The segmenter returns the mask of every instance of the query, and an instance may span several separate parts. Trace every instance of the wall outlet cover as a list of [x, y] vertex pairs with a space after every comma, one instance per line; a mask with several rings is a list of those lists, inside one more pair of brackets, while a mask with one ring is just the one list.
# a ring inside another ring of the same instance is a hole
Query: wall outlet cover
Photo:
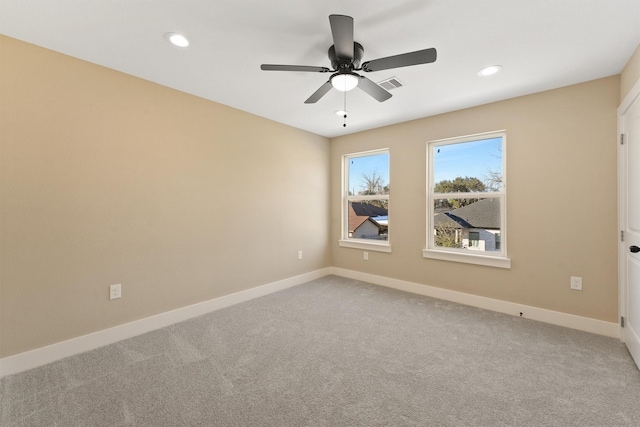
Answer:
[[117, 299], [121, 298], [121, 284], [117, 284], [113, 285], [110, 285], [109, 290], [109, 298], [110, 300]]
[[582, 290], [582, 278], [580, 277], [571, 276], [570, 285], [571, 289], [574, 290]]

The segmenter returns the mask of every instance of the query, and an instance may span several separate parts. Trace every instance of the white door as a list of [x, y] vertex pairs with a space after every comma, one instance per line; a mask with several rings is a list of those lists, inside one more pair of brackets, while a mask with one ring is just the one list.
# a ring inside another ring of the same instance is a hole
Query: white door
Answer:
[[[619, 123], [621, 135], [621, 141], [619, 153], [620, 217], [621, 230], [623, 234], [620, 240], [619, 256], [620, 262], [620, 312], [624, 319], [624, 326], [622, 330], [622, 337], [636, 363], [640, 368], [640, 90], [634, 90], [625, 100], [619, 110]], [[640, 88], [640, 81], [634, 88]]]

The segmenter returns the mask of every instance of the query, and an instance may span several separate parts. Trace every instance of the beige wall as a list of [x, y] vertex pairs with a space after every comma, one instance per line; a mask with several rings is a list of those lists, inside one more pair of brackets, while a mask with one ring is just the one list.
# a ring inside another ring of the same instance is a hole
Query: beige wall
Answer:
[[624, 68], [621, 74], [620, 101], [624, 100], [625, 96], [630, 92], [633, 87], [640, 79], [640, 46], [639, 44], [635, 51]]
[[[581, 84], [333, 139], [331, 144], [332, 210], [331, 240], [333, 266], [603, 320], [615, 322], [617, 318], [616, 110], [620, 92], [620, 76], [616, 76]], [[502, 129], [507, 130], [508, 230], [508, 254], [513, 263], [510, 270], [426, 259], [421, 256], [425, 245], [425, 173], [426, 141]], [[341, 154], [390, 147], [390, 226], [391, 254], [369, 251], [369, 261], [363, 261], [362, 250], [337, 247], [340, 236], [340, 184]], [[571, 275], [583, 277], [583, 292], [571, 291], [569, 285]]]
[[[332, 141], [85, 62], [0, 36], [0, 358], [330, 265], [610, 321], [617, 319], [616, 218], [616, 109], [619, 101], [640, 77], [640, 54], [638, 49], [621, 75], [565, 88], [337, 138]], [[425, 237], [425, 141], [506, 128], [508, 141], [508, 241], [512, 270], [458, 264], [421, 258]], [[370, 261], [364, 263], [361, 250], [339, 248], [340, 158], [341, 154], [386, 147], [391, 148], [391, 222], [393, 253], [369, 252]], [[108, 284], [123, 283], [123, 299], [107, 300]], [[569, 275], [583, 276], [583, 292], [569, 290]], [[296, 260], [297, 250], [304, 250], [304, 260]]]
[[[328, 172], [330, 145], [327, 139], [9, 38], [0, 36], [0, 163], [1, 183], [0, 358], [127, 322], [328, 266], [329, 177]], [[122, 283], [123, 299], [108, 301], [108, 285]], [[304, 260], [297, 261], [297, 250], [304, 250]]]

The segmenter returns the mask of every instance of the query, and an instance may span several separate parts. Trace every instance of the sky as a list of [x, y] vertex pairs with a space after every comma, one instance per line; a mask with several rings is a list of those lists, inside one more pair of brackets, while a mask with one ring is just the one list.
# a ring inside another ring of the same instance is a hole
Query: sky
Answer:
[[377, 154], [360, 157], [355, 157], [350, 159], [349, 172], [349, 186], [352, 191], [355, 189], [355, 195], [359, 191], [361, 191], [361, 178], [363, 174], [371, 175], [371, 172], [376, 171], [383, 177], [383, 186], [390, 184], [389, 183], [389, 153], [385, 153], [381, 154]]
[[444, 180], [452, 180], [458, 177], [474, 177], [484, 181], [488, 171], [498, 172], [502, 173], [502, 153], [501, 151], [502, 141], [500, 137], [496, 138], [453, 144], [433, 146], [434, 184]]
[[[502, 156], [501, 149], [502, 143], [501, 138], [487, 139], [469, 142], [434, 146], [434, 183], [444, 180], [452, 180], [458, 177], [475, 177], [484, 182], [487, 171], [502, 172]], [[361, 190], [361, 180], [362, 174], [369, 174], [373, 171], [377, 171], [383, 178], [384, 185], [389, 184], [389, 153], [383, 153], [351, 158], [349, 168], [349, 188], [357, 192]], [[392, 164], [392, 167], [401, 167], [401, 165]]]

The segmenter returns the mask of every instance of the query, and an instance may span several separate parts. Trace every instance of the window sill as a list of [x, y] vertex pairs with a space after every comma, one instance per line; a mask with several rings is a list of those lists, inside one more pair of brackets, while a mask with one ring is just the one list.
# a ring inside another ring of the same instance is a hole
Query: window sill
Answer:
[[469, 253], [463, 253], [441, 250], [423, 249], [423, 257], [426, 258], [442, 260], [455, 262], [472, 264], [493, 267], [509, 269], [511, 268], [511, 261], [509, 258], [497, 256], [492, 256]]
[[359, 240], [351, 240], [339, 240], [339, 246], [342, 247], [367, 250], [372, 251], [376, 251], [390, 253], [392, 252], [391, 247], [388, 243], [376, 243], [367, 241]]

